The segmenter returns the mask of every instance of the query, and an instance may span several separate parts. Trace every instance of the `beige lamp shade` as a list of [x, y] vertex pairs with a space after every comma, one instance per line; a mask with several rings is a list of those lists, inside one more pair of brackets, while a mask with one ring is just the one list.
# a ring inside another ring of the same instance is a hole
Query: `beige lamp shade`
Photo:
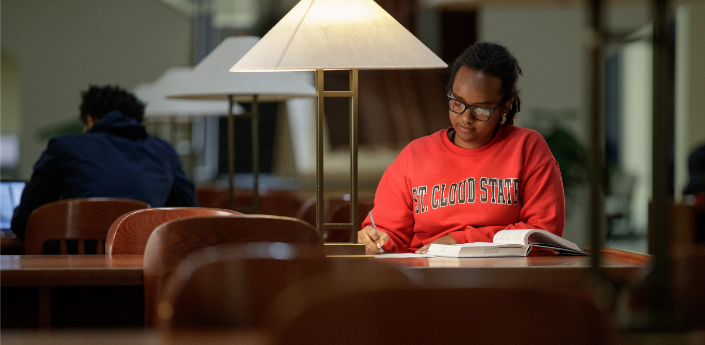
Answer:
[[[173, 67], [164, 72], [152, 85], [146, 84], [135, 89], [136, 96], [140, 98], [138, 92], [147, 98], [147, 104], [145, 108], [145, 117], [149, 118], [162, 117], [185, 116], [195, 117], [196, 116], [216, 116], [227, 115], [228, 102], [224, 100], [216, 101], [172, 99], [168, 99], [167, 95], [171, 94], [182, 82], [188, 78], [192, 71], [191, 67]], [[242, 114], [246, 112], [239, 104], [234, 103], [233, 108], [233, 114]]]
[[[229, 95], [233, 95], [234, 100], [240, 102], [251, 102], [254, 95], [258, 95], [259, 102], [280, 101], [296, 97], [315, 97], [315, 89], [313, 83], [313, 75], [309, 72], [267, 73], [229, 73], [228, 71], [232, 64], [246, 54], [260, 39], [256, 37], [231, 37], [226, 39], [198, 64], [188, 76], [169, 94], [169, 98], [196, 99], [227, 100]], [[227, 105], [222, 107], [227, 110]]]
[[138, 84], [135, 88], [132, 89], [132, 93], [141, 101], [145, 104], [151, 101], [152, 97], [152, 91], [154, 87], [154, 82], [143, 82]]
[[303, 70], [328, 69], [427, 69], [448, 67], [445, 63], [404, 27], [372, 0], [302, 0], [267, 33], [256, 46], [255, 46], [230, 69], [231, 72], [246, 71]]

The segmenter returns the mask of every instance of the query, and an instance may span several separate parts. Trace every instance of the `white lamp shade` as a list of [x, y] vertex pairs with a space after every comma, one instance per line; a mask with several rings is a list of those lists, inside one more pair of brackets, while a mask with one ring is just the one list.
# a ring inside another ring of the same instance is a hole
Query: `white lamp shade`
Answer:
[[259, 101], [280, 101], [296, 97], [315, 97], [315, 88], [313, 84], [313, 75], [306, 76], [303, 72], [275, 73], [229, 73], [228, 71], [232, 64], [243, 56], [260, 40], [255, 37], [231, 37], [226, 39], [198, 64], [188, 76], [170, 93], [169, 98], [206, 99], [227, 100], [228, 95], [233, 95], [236, 102], [251, 102], [254, 95], [258, 95]]
[[230, 72], [249, 71], [300, 70], [329, 69], [416, 69], [447, 68], [445, 63], [404, 27], [372, 0], [302, 0], [263, 37], [264, 38], [231, 68]]
[[132, 89], [132, 93], [142, 102], [147, 103], [152, 99], [152, 90], [154, 87], [154, 82], [142, 82]]
[[[190, 67], [175, 67], [169, 69], [165, 72], [152, 84], [144, 83], [135, 88], [134, 92], [137, 97], [146, 101], [145, 114], [146, 118], [181, 116], [204, 116], [227, 115], [228, 102], [224, 101], [180, 100], [168, 99], [167, 96], [169, 94], [188, 77], [192, 70]], [[239, 104], [235, 103], [233, 109], [233, 114], [242, 114], [246, 112]]]

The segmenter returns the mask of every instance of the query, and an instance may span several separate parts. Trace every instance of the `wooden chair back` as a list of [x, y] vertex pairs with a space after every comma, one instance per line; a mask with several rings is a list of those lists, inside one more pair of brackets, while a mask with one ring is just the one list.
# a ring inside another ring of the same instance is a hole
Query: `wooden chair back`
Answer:
[[[297, 213], [306, 200], [305, 196], [300, 191], [280, 190], [269, 190], [259, 194], [259, 209], [258, 214], [272, 215], [290, 217], [295, 217]], [[251, 190], [248, 190], [244, 193], [240, 193], [236, 194], [234, 200], [235, 210], [240, 210], [244, 213], [251, 214], [255, 212], [251, 208], [254, 203], [254, 196]], [[228, 201], [227, 199], [225, 204], [220, 206], [226, 206]]]
[[224, 244], [199, 250], [183, 260], [163, 290], [163, 298], [157, 308], [158, 324], [167, 329], [220, 328], [231, 328], [245, 326], [254, 326], [260, 323], [262, 314], [272, 300], [285, 288], [297, 280], [307, 279], [312, 276], [326, 271], [330, 263], [320, 245], [259, 242], [251, 243]]
[[360, 290], [387, 287], [407, 288], [413, 286], [407, 276], [393, 266], [367, 259], [353, 258], [326, 259], [320, 248], [296, 244], [268, 243], [222, 245], [205, 249], [191, 255], [180, 264], [164, 291], [164, 297], [158, 308], [158, 316], [162, 325], [173, 330], [197, 328], [217, 328], [262, 327], [265, 311], [272, 302], [281, 298], [280, 293], [293, 285], [305, 290], [314, 289], [320, 291], [337, 292], [352, 289]]
[[25, 255], [36, 255], [41, 254], [45, 242], [51, 240], [60, 240], [61, 254], [67, 254], [66, 240], [78, 240], [78, 254], [85, 254], [85, 240], [97, 240], [96, 252], [102, 255], [108, 231], [114, 220], [127, 212], [150, 207], [147, 203], [138, 200], [118, 198], [80, 198], [55, 201], [44, 205], [33, 211], [29, 218], [26, 226], [25, 243]]
[[[350, 223], [350, 203], [342, 198], [326, 198], [324, 208], [324, 223]], [[317, 202], [315, 197], [309, 199], [304, 202], [299, 210], [296, 214], [296, 217], [316, 226], [316, 208]], [[329, 243], [336, 242], [350, 242], [350, 232], [346, 229], [326, 229], [323, 235], [324, 241]], [[365, 219], [374, 206], [374, 198], [369, 197], [358, 198], [358, 219], [361, 224]]]
[[[224, 202], [228, 203], [228, 192], [227, 188], [223, 187], [211, 186], [196, 186], [196, 195], [199, 207], [215, 208], [219, 208]], [[227, 209], [227, 204], [225, 208]]]
[[296, 286], [281, 294], [289, 299], [289, 304], [282, 298], [273, 303], [267, 320], [279, 344], [439, 344], [471, 343], [476, 344], [607, 344], [614, 343], [614, 333], [602, 312], [590, 300], [562, 294], [554, 291], [490, 288], [443, 289], [391, 288], [322, 293], [318, 290], [306, 290]]
[[[672, 245], [699, 243], [705, 243], [705, 205], [691, 205], [674, 203], [670, 205], [670, 239]], [[648, 211], [649, 211], [648, 222], [649, 234], [653, 234], [652, 227], [653, 229], [653, 207], [651, 202], [649, 202]], [[650, 248], [657, 243], [649, 239], [650, 253], [655, 248]]]
[[[333, 207], [330, 223], [350, 223], [350, 202], [346, 202]], [[374, 207], [374, 198], [370, 197], [366, 197], [364, 198], [358, 198], [357, 218], [360, 225], [367, 218], [368, 214]], [[326, 242], [350, 242], [350, 231], [343, 229], [329, 229], [324, 234], [324, 238]]]
[[313, 197], [306, 200], [302, 205], [298, 211], [295, 217], [304, 221], [310, 224], [316, 228], [316, 197]]
[[294, 218], [262, 215], [242, 215], [235, 217], [199, 217], [178, 219], [169, 221], [157, 227], [149, 237], [145, 250], [143, 268], [145, 299], [145, 321], [147, 325], [152, 325], [154, 320], [154, 307], [162, 288], [181, 261], [189, 255], [200, 249], [226, 243], [271, 242], [298, 243], [305, 243], [319, 245], [323, 251], [322, 241], [312, 226], [300, 220]]
[[[296, 218], [303, 220], [316, 227], [316, 208], [317, 202], [316, 197], [308, 199], [303, 203], [299, 209], [296, 214]], [[332, 210], [336, 210], [348, 202], [340, 198], [325, 198], [324, 212], [325, 212], [324, 218], [324, 222], [328, 223], [331, 219], [332, 215]]]
[[[295, 217], [300, 208], [307, 201], [305, 196], [301, 191], [287, 190], [267, 190], [259, 192], [259, 209], [257, 214], [261, 214], [291, 217]], [[197, 188], [197, 196], [200, 206], [225, 209], [229, 209], [229, 196], [227, 188], [207, 186]], [[236, 189], [234, 192], [234, 209], [245, 214], [254, 214], [254, 195], [251, 189]]]
[[702, 312], [705, 308], [705, 294], [702, 292], [705, 285], [705, 244], [699, 243], [682, 243], [673, 246], [671, 252], [673, 268], [673, 289], [676, 309], [684, 325], [690, 329], [705, 329], [705, 314]]
[[105, 251], [106, 255], [128, 254], [143, 254], [149, 237], [154, 229], [158, 226], [170, 220], [184, 218], [210, 216], [228, 216], [239, 215], [241, 213], [229, 210], [199, 207], [173, 207], [169, 208], [157, 208], [141, 209], [126, 213], [115, 220], [110, 227], [105, 244]]

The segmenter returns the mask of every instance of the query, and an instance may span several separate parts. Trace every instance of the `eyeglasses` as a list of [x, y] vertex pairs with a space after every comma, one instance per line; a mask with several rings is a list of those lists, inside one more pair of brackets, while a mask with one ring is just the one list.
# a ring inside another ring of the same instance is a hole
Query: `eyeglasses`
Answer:
[[471, 109], [470, 113], [475, 120], [484, 122], [488, 121], [495, 110], [499, 108], [503, 104], [500, 102], [495, 108], [488, 108], [477, 106], [471, 106], [451, 96], [452, 90], [447, 93], [448, 102], [448, 106], [451, 111], [458, 114], [463, 114], [466, 109]]

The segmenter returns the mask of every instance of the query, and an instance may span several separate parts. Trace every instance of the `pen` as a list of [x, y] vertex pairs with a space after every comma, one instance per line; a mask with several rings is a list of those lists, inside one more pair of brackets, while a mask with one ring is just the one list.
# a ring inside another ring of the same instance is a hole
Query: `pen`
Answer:
[[[378, 231], [375, 224], [373, 216], [370, 210], [369, 214], [371, 222], [376, 233], [378, 232]], [[376, 243], [380, 253], [381, 254], [385, 253], [380, 243]]]

